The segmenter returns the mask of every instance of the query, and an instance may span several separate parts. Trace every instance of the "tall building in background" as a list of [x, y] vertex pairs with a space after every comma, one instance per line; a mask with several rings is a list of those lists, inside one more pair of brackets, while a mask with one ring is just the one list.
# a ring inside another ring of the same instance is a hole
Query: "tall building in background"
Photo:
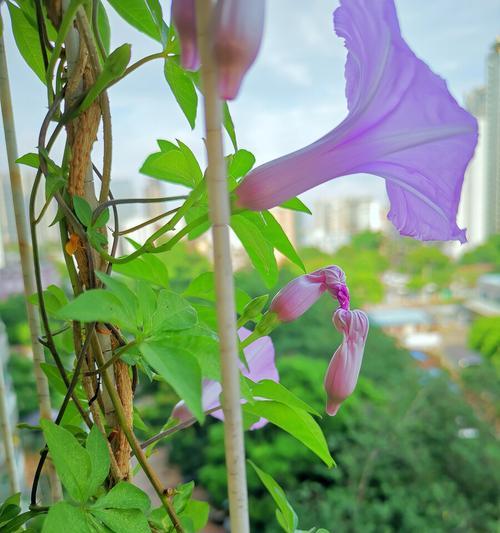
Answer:
[[330, 253], [350, 242], [353, 235], [363, 231], [381, 231], [385, 220], [382, 206], [378, 201], [370, 197], [348, 197], [346, 198], [322, 199], [315, 202], [313, 213], [313, 228], [306, 241], [308, 245], [316, 247], [323, 251]]
[[487, 214], [488, 226], [488, 234], [491, 234], [500, 232], [500, 36], [493, 45], [487, 59], [487, 79], [486, 102], [487, 128], [487, 161], [488, 187], [489, 191], [488, 198]]
[[477, 246], [485, 241], [489, 233], [488, 220], [489, 186], [489, 178], [487, 170], [487, 148], [488, 144], [486, 108], [486, 87], [480, 87], [470, 92], [466, 97], [466, 108], [478, 120], [479, 137], [477, 146], [472, 160], [468, 167], [465, 175], [458, 215], [459, 226], [467, 228], [467, 236], [468, 242], [466, 246], [456, 246], [457, 253], [461, 253], [469, 247]]

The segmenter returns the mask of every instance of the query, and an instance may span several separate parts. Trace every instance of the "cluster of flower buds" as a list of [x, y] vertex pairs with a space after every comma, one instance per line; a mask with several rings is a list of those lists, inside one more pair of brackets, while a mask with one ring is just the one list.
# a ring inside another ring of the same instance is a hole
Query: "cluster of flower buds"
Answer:
[[289, 283], [276, 295], [271, 303], [269, 316], [273, 316], [276, 322], [287, 322], [295, 320], [307, 311], [319, 298], [323, 293], [328, 292], [339, 301], [339, 306], [333, 316], [333, 323], [337, 330], [343, 334], [343, 341], [341, 345], [336, 351], [331, 360], [325, 376], [324, 385], [327, 396], [326, 412], [330, 415], [335, 415], [343, 401], [354, 391], [358, 378], [364, 353], [364, 349], [369, 327], [367, 314], [360, 310], [350, 310], [349, 292], [347, 287], [345, 274], [338, 266], [332, 265], [296, 278]]
[[[263, 32], [265, 7], [264, 0], [219, 0], [214, 10], [214, 19], [210, 27], [213, 32], [213, 51], [218, 69], [219, 85], [219, 94], [222, 99], [231, 100], [237, 96], [244, 76], [255, 60], [259, 50]], [[197, 70], [200, 63], [197, 42], [195, 0], [172, 0], [172, 17], [179, 36], [181, 47], [181, 65], [188, 70]]]

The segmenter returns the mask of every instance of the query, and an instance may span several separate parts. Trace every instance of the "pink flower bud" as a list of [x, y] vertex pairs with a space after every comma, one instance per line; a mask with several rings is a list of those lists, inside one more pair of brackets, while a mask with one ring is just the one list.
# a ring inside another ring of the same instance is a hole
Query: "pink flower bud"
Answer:
[[311, 273], [294, 279], [283, 288], [279, 292], [274, 298], [270, 306], [270, 311], [276, 313], [281, 322], [287, 322], [295, 320], [307, 311], [319, 298], [327, 289], [339, 302], [341, 308], [349, 309], [349, 293], [346, 284], [346, 279], [345, 274], [341, 268], [335, 265], [331, 265], [317, 270]]
[[289, 322], [295, 320], [307, 311], [319, 298], [325, 291], [327, 287], [324, 282], [324, 274], [320, 271], [298, 277], [293, 280], [280, 290], [273, 299], [270, 306], [270, 311], [276, 313], [281, 322]]
[[216, 7], [215, 20], [214, 50], [219, 74], [219, 94], [222, 99], [233, 100], [237, 95], [244, 76], [256, 58], [260, 47], [263, 31], [265, 8], [265, 0], [219, 0]]
[[344, 337], [342, 344], [336, 351], [331, 360], [325, 376], [324, 385], [327, 395], [326, 411], [331, 417], [336, 414], [342, 402], [354, 391], [358, 378], [362, 362], [364, 349], [369, 327], [368, 318], [364, 312], [359, 310], [351, 311], [339, 308], [334, 314], [332, 320], [337, 330], [343, 333]]
[[200, 63], [197, 45], [195, 0], [172, 0], [172, 18], [180, 39], [181, 51], [181, 63], [184, 69], [194, 71], [198, 69]]

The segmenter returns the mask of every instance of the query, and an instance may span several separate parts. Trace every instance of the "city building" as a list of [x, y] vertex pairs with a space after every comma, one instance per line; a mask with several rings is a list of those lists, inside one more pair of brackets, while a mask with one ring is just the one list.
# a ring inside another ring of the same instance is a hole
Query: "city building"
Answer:
[[500, 274], [496, 273], [488, 273], [490, 274], [485, 274], [478, 278], [474, 296], [464, 301], [464, 306], [475, 315], [484, 316], [500, 316]]
[[349, 242], [354, 234], [364, 231], [379, 231], [383, 229], [385, 222], [385, 214], [381, 204], [376, 200], [370, 197], [346, 197], [340, 198], [321, 199], [315, 202], [312, 216], [313, 222], [313, 228], [305, 238], [305, 244], [316, 247], [324, 252], [331, 253]]
[[487, 132], [486, 109], [486, 87], [480, 87], [469, 93], [466, 97], [466, 109], [475, 116], [478, 122], [479, 137], [474, 156], [467, 169], [465, 175], [458, 215], [459, 226], [467, 228], [467, 237], [468, 241], [466, 245], [457, 247], [458, 253], [463, 253], [468, 248], [482, 244], [487, 238], [489, 232], [487, 216], [489, 196], [488, 191], [487, 154]]
[[493, 45], [487, 58], [487, 79], [486, 102], [487, 128], [487, 162], [488, 186], [489, 191], [488, 198], [487, 218], [488, 220], [488, 234], [492, 234], [500, 232], [500, 36]]

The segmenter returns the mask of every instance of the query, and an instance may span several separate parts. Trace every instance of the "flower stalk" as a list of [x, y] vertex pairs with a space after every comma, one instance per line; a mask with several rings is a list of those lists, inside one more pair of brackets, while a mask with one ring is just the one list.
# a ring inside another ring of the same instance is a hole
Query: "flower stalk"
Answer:
[[220, 345], [225, 442], [230, 517], [232, 530], [239, 533], [249, 533], [249, 525], [243, 426], [240, 399], [239, 366], [234, 284], [229, 237], [230, 207], [221, 127], [222, 121], [222, 103], [218, 96], [218, 80], [212, 44], [213, 35], [209, 31], [214, 8], [211, 1], [197, 0], [196, 5], [198, 40], [202, 62], [201, 77], [204, 99], [205, 125], [208, 166], [207, 177], [209, 209], [212, 225], [214, 263], [218, 330]]

